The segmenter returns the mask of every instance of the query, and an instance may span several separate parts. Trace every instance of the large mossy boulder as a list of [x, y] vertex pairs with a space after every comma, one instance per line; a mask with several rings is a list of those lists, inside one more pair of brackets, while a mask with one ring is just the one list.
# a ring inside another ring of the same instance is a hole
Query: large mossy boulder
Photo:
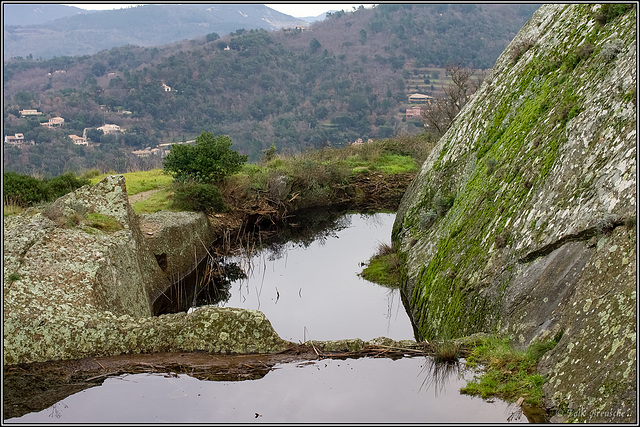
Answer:
[[95, 186], [86, 186], [64, 196], [42, 210], [31, 209], [19, 215], [4, 218], [4, 252], [3, 281], [4, 300], [3, 355], [5, 364], [13, 364], [143, 352], [201, 350], [229, 353], [281, 351], [288, 343], [280, 339], [262, 313], [248, 310], [212, 307], [202, 307], [188, 314], [152, 316], [152, 303], [170, 284], [139, 228], [137, 219], [128, 202], [124, 176], [108, 176]]
[[423, 339], [459, 337], [479, 332], [510, 334], [515, 344], [523, 348], [536, 341], [562, 336], [556, 347], [542, 358], [540, 370], [547, 378], [544, 388], [550, 408], [557, 411], [559, 420], [636, 422], [636, 88], [637, 77], [636, 10], [634, 5], [550, 4], [542, 5], [498, 59], [491, 74], [438, 143], [402, 199], [392, 234], [405, 260], [406, 279], [402, 289], [414, 323]]

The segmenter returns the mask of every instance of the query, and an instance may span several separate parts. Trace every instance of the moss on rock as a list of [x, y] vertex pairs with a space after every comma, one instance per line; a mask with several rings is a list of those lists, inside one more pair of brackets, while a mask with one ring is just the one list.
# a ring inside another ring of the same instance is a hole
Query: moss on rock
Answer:
[[[489, 79], [480, 88], [430, 154], [402, 199], [393, 229], [393, 240], [402, 253], [406, 275], [402, 288], [413, 321], [422, 338], [459, 337], [477, 332], [510, 333], [521, 348], [565, 329], [564, 342], [571, 342], [577, 332], [569, 327], [575, 320], [571, 306], [583, 297], [584, 277], [598, 259], [596, 242], [619, 227], [636, 212], [636, 104], [628, 94], [636, 91], [636, 8], [631, 8], [604, 25], [598, 25], [595, 18], [602, 5], [544, 5], [537, 11], [497, 61]], [[634, 281], [625, 274], [613, 277], [603, 277], [602, 289], [632, 288]], [[620, 326], [611, 337], [621, 344], [615, 350], [630, 355], [630, 341], [624, 337], [628, 328]], [[614, 265], [626, 259], [611, 245]], [[617, 391], [636, 389], [626, 377]], [[453, 203], [442, 210], [442, 199], [453, 194]], [[617, 321], [628, 326], [630, 319], [621, 314]], [[600, 340], [593, 330], [588, 335], [594, 344]], [[619, 304], [630, 310], [632, 297]], [[604, 385], [608, 380], [599, 376], [594, 384]], [[587, 404], [587, 394], [583, 394], [577, 404]], [[548, 405], [558, 405], [560, 393]], [[564, 355], [561, 344], [554, 352]], [[575, 372], [574, 381], [584, 377]], [[552, 396], [559, 389], [548, 389]]]

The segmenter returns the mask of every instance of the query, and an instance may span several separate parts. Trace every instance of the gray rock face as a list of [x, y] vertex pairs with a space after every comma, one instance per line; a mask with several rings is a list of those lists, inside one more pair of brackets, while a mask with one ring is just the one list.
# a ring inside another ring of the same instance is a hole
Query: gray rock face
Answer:
[[94, 186], [86, 186], [62, 197], [41, 212], [32, 209], [20, 215], [4, 218], [4, 329], [4, 364], [11, 364], [70, 359], [102, 355], [162, 351], [270, 352], [283, 350], [288, 343], [280, 339], [262, 313], [246, 310], [203, 307], [190, 313], [152, 317], [152, 302], [170, 284], [138, 227], [137, 219], [129, 205], [123, 176], [110, 176]]
[[545, 4], [538, 10], [499, 58], [490, 76], [436, 146], [402, 200], [394, 226], [393, 238], [406, 258], [407, 280], [403, 288], [415, 325], [424, 338], [465, 336], [478, 332], [506, 333], [521, 347], [563, 333], [556, 348], [544, 356], [539, 368], [548, 376], [545, 388], [549, 406], [559, 411], [559, 420], [635, 422], [636, 304], [636, 12], [635, 8], [602, 24], [596, 19], [602, 5]]
[[[155, 259], [168, 280], [172, 283], [176, 283], [193, 271], [205, 257], [210, 256], [209, 249], [214, 239], [213, 231], [207, 216], [202, 212], [171, 212], [163, 211], [151, 214], [143, 214], [138, 216], [138, 223], [150, 252], [154, 255]], [[153, 304], [159, 295], [154, 295]]]

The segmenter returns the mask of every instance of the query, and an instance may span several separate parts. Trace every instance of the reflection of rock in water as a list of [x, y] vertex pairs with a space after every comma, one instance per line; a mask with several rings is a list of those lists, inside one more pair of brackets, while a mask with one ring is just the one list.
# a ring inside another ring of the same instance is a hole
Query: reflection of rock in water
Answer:
[[[162, 295], [155, 303], [155, 315], [187, 311], [191, 308], [206, 305], [214, 305], [220, 302], [226, 302], [231, 296], [230, 289], [233, 282], [246, 277], [247, 271], [251, 270], [251, 264], [241, 267], [236, 261], [230, 261], [224, 257], [214, 257], [209, 255], [190, 273], [177, 282]], [[243, 263], [249, 259], [253, 249], [265, 249], [269, 252], [268, 259], [272, 261], [283, 257], [287, 248], [291, 244], [306, 248], [317, 241], [321, 244], [339, 231], [349, 227], [351, 223], [351, 217], [341, 210], [329, 209], [311, 209], [300, 211], [289, 217], [287, 226], [279, 227], [269, 239], [263, 239], [259, 231], [265, 231], [263, 228], [256, 233], [243, 236], [244, 241], [239, 244], [243, 250], [238, 260]]]
[[212, 305], [221, 302], [226, 302], [231, 296], [230, 289], [233, 282], [246, 277], [245, 273], [237, 263], [233, 262], [228, 263], [222, 258], [214, 259], [210, 257], [207, 261], [202, 280], [196, 285], [196, 289], [194, 290], [193, 301], [190, 307], [198, 307], [204, 305]]
[[316, 241], [322, 244], [330, 237], [336, 236], [337, 232], [349, 227], [351, 224], [351, 216], [345, 214], [345, 211], [332, 209], [319, 209], [315, 208], [297, 212], [297, 214], [289, 218], [287, 226], [279, 229], [277, 234], [265, 242], [266, 248], [269, 252], [268, 260], [272, 261], [283, 257], [289, 245], [307, 248]]
[[101, 375], [95, 375], [95, 371], [70, 374], [70, 369], [57, 369], [54, 364], [50, 366], [46, 363], [38, 363], [27, 366], [23, 369], [15, 368], [9, 372], [5, 371], [3, 385], [3, 420], [21, 417], [27, 414], [48, 409], [49, 417], [54, 421], [59, 418], [68, 406], [62, 401], [68, 397], [89, 388], [102, 385], [107, 378], [119, 377], [124, 374], [128, 375], [143, 374], [162, 374], [174, 376], [178, 374], [185, 374], [203, 381], [239, 381], [260, 379], [270, 372], [276, 361], [260, 360], [259, 364], [252, 361], [255, 366], [244, 363], [249, 359], [235, 356], [225, 356], [225, 362], [218, 361], [208, 366], [193, 364], [188, 356], [179, 363], [148, 363], [142, 362], [138, 365], [132, 359], [132, 364], [127, 363]]
[[231, 297], [230, 290], [232, 282], [245, 277], [245, 273], [237, 263], [227, 262], [221, 257], [215, 258], [208, 256], [191, 273], [175, 284], [165, 292], [156, 312], [157, 315], [187, 311], [189, 308], [207, 305], [214, 305], [220, 302], [226, 301]]
[[3, 420], [22, 416], [29, 413], [39, 411], [52, 407], [51, 417], [60, 418], [60, 412], [66, 405], [61, 406], [57, 402], [71, 395], [100, 384], [81, 381], [71, 381], [65, 377], [60, 377], [53, 374], [36, 374], [24, 375], [20, 373], [5, 373], [3, 380]]

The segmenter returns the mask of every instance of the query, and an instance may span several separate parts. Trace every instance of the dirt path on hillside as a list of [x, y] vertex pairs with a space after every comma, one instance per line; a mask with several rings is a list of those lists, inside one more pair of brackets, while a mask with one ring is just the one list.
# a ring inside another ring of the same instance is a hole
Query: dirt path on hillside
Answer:
[[153, 189], [155, 190], [150, 190], [143, 192], [130, 196], [128, 196], [129, 202], [131, 204], [135, 203], [139, 201], [144, 200], [151, 196], [153, 194], [161, 190], [159, 189]]

